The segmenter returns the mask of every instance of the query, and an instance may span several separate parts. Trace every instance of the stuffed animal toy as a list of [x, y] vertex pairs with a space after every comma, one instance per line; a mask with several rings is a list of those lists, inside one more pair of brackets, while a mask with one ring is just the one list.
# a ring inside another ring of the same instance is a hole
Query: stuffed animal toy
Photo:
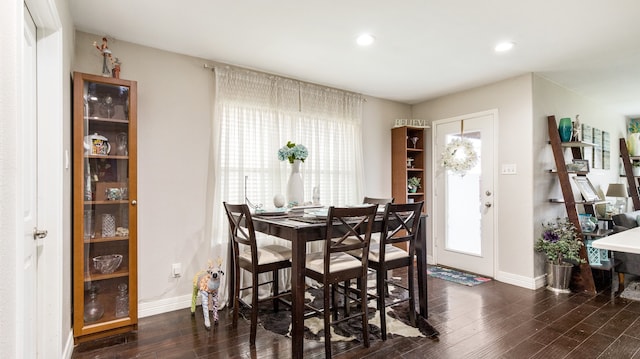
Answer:
[[218, 325], [218, 290], [220, 286], [220, 282], [221, 276], [225, 274], [222, 269], [222, 260], [220, 257], [217, 262], [217, 267], [214, 266], [212, 261], [209, 261], [208, 268], [197, 273], [193, 279], [193, 289], [191, 311], [191, 315], [194, 317], [197, 298], [198, 294], [201, 298], [204, 320], [205, 329], [210, 330], [211, 326], [209, 312], [210, 310], [213, 314], [214, 325]]

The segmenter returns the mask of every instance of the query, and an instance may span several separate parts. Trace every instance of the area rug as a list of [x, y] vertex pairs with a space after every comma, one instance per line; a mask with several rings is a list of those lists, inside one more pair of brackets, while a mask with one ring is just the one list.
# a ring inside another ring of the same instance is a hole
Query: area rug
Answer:
[[620, 295], [621, 298], [629, 299], [631, 300], [640, 301], [640, 282], [633, 281], [628, 284]]
[[441, 279], [461, 284], [468, 286], [474, 286], [491, 281], [491, 279], [473, 274], [451, 269], [438, 266], [429, 266], [427, 270], [428, 275], [432, 277]]
[[[387, 328], [387, 338], [402, 337], [425, 337], [437, 340], [439, 332], [425, 320], [416, 315], [416, 327], [411, 326], [408, 313], [408, 303], [404, 302], [397, 305], [386, 308]], [[282, 306], [280, 311], [274, 313], [269, 301], [260, 305], [259, 318], [259, 325], [268, 330], [287, 337], [291, 337], [291, 312], [286, 306]], [[331, 341], [355, 341], [362, 342], [362, 320], [358, 317], [331, 326]], [[305, 319], [305, 339], [324, 342], [324, 327], [322, 315]], [[369, 334], [370, 340], [381, 339], [380, 322], [380, 316], [375, 307], [376, 300], [371, 300], [368, 307], [369, 327]], [[311, 288], [306, 291], [306, 301], [316, 307], [322, 307], [323, 290]], [[390, 286], [390, 301], [398, 300], [398, 292], [406, 292]], [[248, 321], [250, 313], [249, 308], [242, 308], [240, 312]]]

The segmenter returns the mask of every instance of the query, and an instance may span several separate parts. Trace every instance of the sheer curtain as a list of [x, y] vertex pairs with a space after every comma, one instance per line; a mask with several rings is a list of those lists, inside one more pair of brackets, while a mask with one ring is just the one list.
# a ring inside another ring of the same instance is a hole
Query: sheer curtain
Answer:
[[[210, 180], [213, 196], [212, 215], [212, 247], [228, 259], [228, 225], [222, 202], [243, 203], [246, 183], [246, 194], [252, 203], [261, 203], [266, 208], [273, 208], [273, 197], [277, 194], [285, 194], [286, 183], [291, 169], [288, 161], [278, 161], [277, 150], [289, 141], [307, 146], [310, 155], [301, 166], [304, 184], [304, 201], [311, 201], [313, 187], [320, 187], [320, 202], [325, 205], [343, 205], [359, 203], [363, 197], [363, 162], [361, 130], [363, 97], [359, 95], [270, 75], [244, 70], [225, 68], [216, 68], [215, 75], [216, 82], [213, 115]], [[289, 287], [289, 277], [283, 276], [281, 288]], [[220, 297], [225, 303], [228, 297], [226, 286]], [[280, 239], [270, 238], [281, 244]]]

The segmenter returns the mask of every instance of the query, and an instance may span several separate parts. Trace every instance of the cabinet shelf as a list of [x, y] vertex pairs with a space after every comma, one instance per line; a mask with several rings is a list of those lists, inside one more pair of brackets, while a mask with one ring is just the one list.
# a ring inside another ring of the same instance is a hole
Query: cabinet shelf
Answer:
[[129, 236], [123, 236], [121, 237], [100, 237], [90, 238], [84, 239], [84, 243], [87, 244], [95, 243], [108, 242], [126, 241], [129, 240]]
[[130, 200], [111, 200], [93, 201], [88, 201], [84, 200], [85, 205], [109, 205], [128, 204]]
[[122, 267], [113, 273], [105, 274], [97, 272], [85, 272], [84, 278], [84, 282], [88, 282], [105, 280], [110, 279], [125, 277], [129, 276], [129, 272], [128, 268], [122, 268]]
[[117, 123], [128, 124], [130, 120], [122, 119], [106, 118], [94, 116], [89, 116], [91, 117], [84, 117], [85, 120], [100, 122], [113, 123]]
[[85, 155], [84, 157], [88, 159], [114, 159], [125, 160], [129, 159], [129, 156], [113, 155]]

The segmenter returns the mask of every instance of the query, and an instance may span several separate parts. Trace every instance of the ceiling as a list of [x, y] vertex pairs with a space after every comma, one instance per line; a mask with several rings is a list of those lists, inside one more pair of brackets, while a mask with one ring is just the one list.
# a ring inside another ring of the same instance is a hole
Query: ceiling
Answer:
[[[79, 30], [151, 47], [240, 66], [410, 104], [490, 83], [526, 73], [533, 72], [627, 116], [640, 116], [640, 0], [535, 0], [524, 1], [502, 0], [348, 0], [303, 1], [299, 0], [258, 1], [182, 0], [165, 1], [149, 0], [68, 0], [75, 26]], [[369, 47], [358, 47], [354, 39], [363, 32], [373, 33], [377, 41]], [[497, 43], [506, 40], [516, 43], [512, 51], [498, 54], [493, 49]]]

